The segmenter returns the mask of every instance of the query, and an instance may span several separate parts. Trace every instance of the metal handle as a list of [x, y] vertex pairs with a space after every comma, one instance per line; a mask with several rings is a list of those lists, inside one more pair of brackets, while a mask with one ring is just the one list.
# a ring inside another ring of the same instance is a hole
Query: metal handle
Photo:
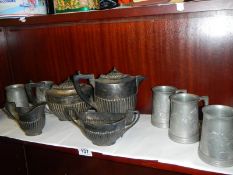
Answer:
[[37, 103], [37, 98], [35, 93], [33, 93], [32, 89], [35, 88], [39, 87], [44, 86], [45, 83], [43, 82], [35, 83], [34, 84], [31, 80], [30, 83], [25, 84], [25, 88], [29, 101], [30, 102], [34, 105], [38, 104]]
[[[77, 118], [78, 116], [76, 111], [71, 107], [68, 107], [64, 108], [64, 113], [67, 119], [69, 119], [75, 124], [79, 127], [83, 128], [84, 126], [82, 121]], [[71, 110], [71, 115], [70, 116], [70, 112]], [[75, 116], [73, 115], [72, 114], [75, 114]]]
[[179, 89], [175, 91], [175, 94], [180, 93], [187, 93], [187, 90], [185, 89]]
[[126, 131], [136, 124], [136, 123], [139, 119], [140, 115], [139, 111], [135, 110], [128, 110], [126, 115], [130, 115], [126, 117], [131, 117], [131, 115], [133, 115], [133, 119], [132, 122], [129, 123], [129, 121], [128, 123], [126, 118], [126, 126], [125, 131]]
[[209, 104], [209, 97], [207, 96], [201, 96], [199, 100], [200, 101], [202, 101], [203, 99], [204, 103], [205, 106]]
[[81, 85], [80, 85], [79, 81], [83, 79], [86, 80], [88, 80], [91, 85], [90, 81], [94, 79], [94, 75], [92, 74], [81, 74], [80, 71], [78, 75], [75, 75], [73, 76], [74, 86], [76, 90], [76, 91], [82, 100], [91, 107], [95, 109], [96, 111], [97, 109], [97, 108], [94, 102], [93, 101], [93, 96], [92, 98], [88, 98], [83, 92], [81, 89]]

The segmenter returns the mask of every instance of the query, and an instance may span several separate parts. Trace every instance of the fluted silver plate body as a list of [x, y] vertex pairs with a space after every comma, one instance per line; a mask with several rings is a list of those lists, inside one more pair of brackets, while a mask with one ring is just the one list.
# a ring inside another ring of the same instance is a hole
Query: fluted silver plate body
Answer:
[[136, 94], [135, 94], [128, 97], [122, 98], [111, 99], [107, 99], [96, 96], [95, 97], [96, 103], [100, 112], [104, 112], [119, 113], [126, 113], [128, 109], [133, 110], [134, 110], [136, 106]]

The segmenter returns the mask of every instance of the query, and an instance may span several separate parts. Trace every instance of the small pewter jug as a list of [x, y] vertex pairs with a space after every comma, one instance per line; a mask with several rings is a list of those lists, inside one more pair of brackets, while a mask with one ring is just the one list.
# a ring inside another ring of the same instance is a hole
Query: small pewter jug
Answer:
[[199, 96], [193, 94], [183, 93], [179, 93], [181, 94], [176, 94], [171, 96], [171, 114], [170, 119], [169, 134], [169, 138], [174, 141], [180, 143], [194, 143], [198, 141], [199, 141], [199, 132], [200, 128], [198, 112], [198, 105], [199, 101], [204, 100], [204, 104], [208, 106], [208, 97], [206, 96], [199, 97]]
[[233, 108], [228, 106], [218, 105], [211, 105], [204, 107], [202, 110], [204, 115], [203, 117], [203, 121], [201, 134], [201, 138], [199, 146], [198, 153], [199, 157], [205, 162], [211, 165], [221, 167], [228, 167], [233, 166]]
[[28, 96], [30, 102], [35, 105], [36, 104], [44, 102], [46, 102], [46, 97], [45, 97], [47, 90], [51, 89], [51, 88], [53, 84], [53, 82], [51, 81], [40, 81], [42, 82], [35, 83], [31, 82], [26, 84], [25, 85], [26, 92]]
[[153, 103], [151, 121], [152, 125], [153, 125], [160, 128], [167, 128], [169, 127], [170, 109], [170, 96], [175, 94], [178, 93], [184, 93], [188, 91], [186, 90], [179, 90], [175, 87], [171, 86], [157, 86], [152, 89], [153, 93]]
[[[93, 74], [79, 74], [73, 76], [75, 89], [81, 98], [89, 105], [97, 111], [100, 112], [123, 113], [126, 113], [128, 109], [134, 110], [136, 106], [136, 98], [138, 90], [139, 83], [145, 78], [139, 75], [137, 76], [132, 76], [121, 73], [114, 68], [111, 72], [106, 75], [102, 75], [97, 79], [95, 79]], [[87, 98], [85, 93], [81, 91], [79, 80], [83, 79], [87, 79], [90, 83], [94, 89], [94, 93], [93, 98]]]
[[29, 105], [28, 99], [26, 93], [24, 84], [14, 84], [12, 85], [8, 85], [10, 86], [5, 87], [6, 93], [6, 101], [9, 102], [14, 102], [17, 108], [18, 107], [28, 107]]

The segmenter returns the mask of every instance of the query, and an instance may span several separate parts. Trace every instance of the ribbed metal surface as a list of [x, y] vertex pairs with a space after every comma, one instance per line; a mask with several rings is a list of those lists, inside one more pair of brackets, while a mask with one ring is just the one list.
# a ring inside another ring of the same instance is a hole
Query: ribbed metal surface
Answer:
[[24, 122], [19, 120], [18, 122], [20, 126], [24, 131], [26, 135], [32, 136], [34, 135], [38, 135], [42, 133], [42, 129], [44, 128], [45, 122], [45, 116], [43, 117], [41, 117], [34, 121], [30, 122]]
[[100, 112], [106, 112], [119, 113], [123, 113], [127, 112], [128, 109], [135, 109], [136, 103], [136, 95], [132, 95], [132, 96], [126, 98], [112, 99], [113, 100], [105, 99], [101, 98], [97, 96], [95, 96], [96, 103]]
[[71, 108], [69, 107], [76, 109], [78, 113], [79, 112], [84, 112], [88, 110], [89, 108], [89, 106], [84, 102], [78, 102], [80, 103], [70, 104], [66, 104], [68, 105], [63, 104], [53, 103], [48, 103], [48, 106], [51, 111], [60, 119], [58, 120], [65, 121], [69, 120], [71, 119], [67, 119], [64, 113], [64, 109], [68, 107]]
[[118, 138], [119, 138], [124, 134], [125, 130], [123, 127], [121, 130], [117, 130], [108, 132], [97, 132], [86, 129], [85, 128], [83, 132], [85, 133], [85, 134], [87, 138], [91, 140], [93, 144], [100, 146], [109, 146], [114, 144]]

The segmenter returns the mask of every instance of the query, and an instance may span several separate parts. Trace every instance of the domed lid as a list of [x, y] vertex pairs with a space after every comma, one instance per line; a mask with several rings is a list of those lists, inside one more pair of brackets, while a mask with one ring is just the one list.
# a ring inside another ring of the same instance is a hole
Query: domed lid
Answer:
[[74, 87], [73, 83], [70, 78], [66, 80], [62, 83], [58, 85], [53, 85], [52, 89], [53, 87], [53, 89], [62, 90], [70, 90], [74, 89]]
[[69, 79], [66, 80], [62, 83], [58, 85], [56, 85], [54, 84], [51, 89], [47, 91], [48, 96], [49, 95], [56, 96], [66, 96], [77, 95], [77, 93], [74, 87], [73, 82]]
[[128, 77], [128, 75], [126, 74], [124, 74], [120, 72], [114, 67], [112, 71], [105, 75], [101, 74], [103, 75], [100, 75], [100, 78], [106, 79], [117, 80], [122, 79]]

